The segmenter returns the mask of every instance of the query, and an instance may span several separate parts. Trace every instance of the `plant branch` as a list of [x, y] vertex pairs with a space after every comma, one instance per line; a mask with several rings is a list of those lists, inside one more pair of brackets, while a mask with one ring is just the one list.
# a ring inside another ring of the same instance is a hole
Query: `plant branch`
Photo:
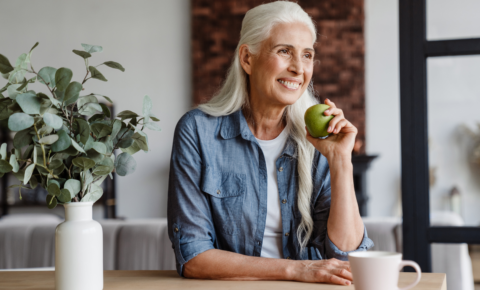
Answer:
[[[41, 146], [42, 151], [43, 155], [43, 162], [44, 167], [52, 176], [52, 177], [56, 176], [53, 174], [53, 171], [49, 171], [51, 170], [47, 167], [46, 160], [46, 156], [45, 149], [43, 144], [40, 144]], [[38, 139], [40, 139], [35, 122], [34, 124], [34, 129]], [[35, 147], [35, 144], [34, 145]]]
[[88, 66], [88, 59], [85, 59], [86, 70], [86, 74], [83, 81], [82, 80], [82, 85], [88, 80], [87, 77], [89, 73]]

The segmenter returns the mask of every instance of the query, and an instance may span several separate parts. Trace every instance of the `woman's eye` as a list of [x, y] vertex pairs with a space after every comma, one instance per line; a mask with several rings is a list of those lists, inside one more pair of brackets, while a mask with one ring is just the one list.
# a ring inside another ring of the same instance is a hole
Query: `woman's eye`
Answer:
[[308, 53], [304, 55], [306, 56], [305, 57], [309, 59], [311, 59], [313, 57], [312, 54]]
[[282, 49], [278, 51], [281, 53], [288, 53], [288, 50], [286, 49]]

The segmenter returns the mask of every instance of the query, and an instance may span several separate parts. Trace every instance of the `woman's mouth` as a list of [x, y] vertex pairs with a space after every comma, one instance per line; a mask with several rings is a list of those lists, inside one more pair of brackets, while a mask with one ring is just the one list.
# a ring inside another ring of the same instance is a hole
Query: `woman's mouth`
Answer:
[[292, 90], [296, 90], [300, 87], [301, 83], [288, 81], [283, 80], [279, 79], [277, 81], [283, 86], [288, 89]]

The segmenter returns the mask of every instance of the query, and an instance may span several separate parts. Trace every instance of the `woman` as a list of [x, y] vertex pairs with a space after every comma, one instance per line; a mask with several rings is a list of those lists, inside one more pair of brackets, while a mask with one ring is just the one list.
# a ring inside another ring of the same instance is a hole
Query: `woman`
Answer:
[[331, 101], [324, 102], [332, 107], [325, 114], [335, 116], [330, 123], [331, 136], [324, 140], [311, 137], [306, 130], [303, 118], [305, 110], [316, 103], [311, 90], [316, 30], [309, 16], [295, 3], [280, 1], [257, 6], [247, 12], [242, 24], [241, 36], [232, 65], [222, 88], [211, 101], [184, 115], [176, 126], [171, 161], [168, 203], [169, 234], [174, 248], [179, 274], [190, 278], [255, 280], [264, 279], [335, 283], [349, 286], [352, 277], [347, 259], [347, 251], [364, 250], [374, 245], [367, 236], [360, 217], [354, 191], [351, 155], [357, 130]]

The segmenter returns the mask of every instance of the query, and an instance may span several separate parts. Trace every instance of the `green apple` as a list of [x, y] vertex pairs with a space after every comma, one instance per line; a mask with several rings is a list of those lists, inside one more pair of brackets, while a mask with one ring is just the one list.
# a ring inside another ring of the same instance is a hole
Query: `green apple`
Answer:
[[324, 111], [330, 108], [330, 106], [323, 104], [318, 104], [312, 106], [306, 110], [304, 117], [305, 122], [307, 129], [311, 136], [316, 138], [321, 137], [325, 137], [329, 135], [327, 131], [329, 123], [334, 117], [333, 115], [327, 116], [324, 115]]

